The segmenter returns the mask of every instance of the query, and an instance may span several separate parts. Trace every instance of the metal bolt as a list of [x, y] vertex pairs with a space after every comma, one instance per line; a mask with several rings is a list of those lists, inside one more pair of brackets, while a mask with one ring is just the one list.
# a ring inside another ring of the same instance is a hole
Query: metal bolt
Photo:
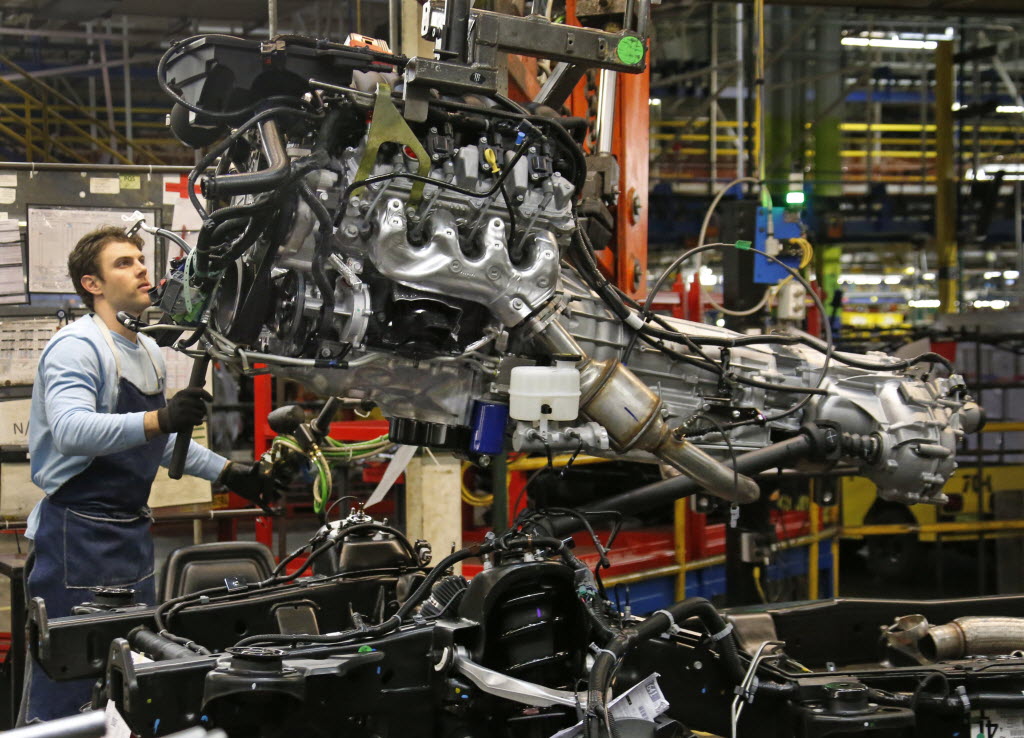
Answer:
[[449, 269], [453, 272], [457, 273], [461, 270], [462, 266], [459, 261], [452, 261], [449, 266]]
[[325, 347], [320, 350], [320, 356], [323, 358], [329, 358], [331, 355], [331, 351], [329, 348]]
[[499, 267], [495, 266], [488, 267], [487, 274], [488, 278], [492, 280], [497, 280], [501, 275], [501, 271]]
[[524, 304], [523, 300], [517, 297], [512, 299], [511, 303], [511, 307], [515, 310], [519, 310], [523, 308]]
[[356, 238], [358, 235], [358, 228], [353, 224], [347, 224], [343, 230], [343, 234], [348, 238]]
[[473, 72], [470, 76], [470, 80], [475, 83], [479, 84], [484, 81], [484, 76], [479, 72]]
[[740, 411], [738, 410], [733, 410], [732, 413], [732, 417], [738, 419], [741, 415]]

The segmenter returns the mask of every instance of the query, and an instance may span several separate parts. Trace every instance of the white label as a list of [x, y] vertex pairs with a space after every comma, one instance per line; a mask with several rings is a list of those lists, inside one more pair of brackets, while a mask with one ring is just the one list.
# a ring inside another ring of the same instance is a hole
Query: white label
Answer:
[[12, 188], [0, 187], [0, 204], [13, 204], [16, 199], [16, 189]]
[[108, 700], [105, 711], [106, 729], [105, 738], [131, 738], [132, 734], [129, 727], [120, 714], [112, 700]]
[[95, 194], [120, 194], [120, 181], [118, 177], [106, 178], [92, 177], [89, 182], [90, 186], [90, 193]]
[[[617, 719], [640, 719], [652, 722], [669, 708], [670, 704], [664, 695], [657, 681], [659, 673], [652, 673], [648, 677], [625, 692], [610, 702], [608, 706], [610, 712]], [[563, 730], [555, 734], [550, 738], [569, 738], [575, 736], [582, 735], [583, 725], [581, 721], [574, 726]]]
[[4, 187], [17, 188], [17, 173], [7, 173], [5, 174], [0, 174], [0, 187]]
[[0, 446], [28, 446], [28, 430], [31, 400], [24, 399], [22, 400], [12, 400], [0, 402]]
[[992, 709], [986, 708], [978, 712], [972, 713], [971, 724], [971, 734], [988, 738], [1024, 738], [1024, 710], [1004, 709]]
[[618, 719], [635, 718], [653, 722], [657, 716], [667, 711], [670, 705], [660, 688], [657, 681], [658, 673], [653, 673], [644, 680], [612, 701], [609, 706], [611, 714]]

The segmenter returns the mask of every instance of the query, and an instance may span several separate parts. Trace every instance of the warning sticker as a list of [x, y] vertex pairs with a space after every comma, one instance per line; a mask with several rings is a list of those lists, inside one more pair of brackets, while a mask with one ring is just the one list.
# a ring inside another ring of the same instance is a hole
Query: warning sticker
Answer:
[[971, 724], [971, 735], [980, 738], [1024, 738], [1024, 710], [1008, 709], [986, 709], [972, 713]]

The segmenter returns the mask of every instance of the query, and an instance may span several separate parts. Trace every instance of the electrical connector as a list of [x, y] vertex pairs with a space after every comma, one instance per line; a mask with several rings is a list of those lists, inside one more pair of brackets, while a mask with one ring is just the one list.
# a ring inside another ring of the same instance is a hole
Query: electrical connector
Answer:
[[780, 287], [777, 300], [777, 316], [779, 320], [792, 320], [796, 321], [803, 320], [806, 316], [806, 289], [796, 281], [788, 281]]

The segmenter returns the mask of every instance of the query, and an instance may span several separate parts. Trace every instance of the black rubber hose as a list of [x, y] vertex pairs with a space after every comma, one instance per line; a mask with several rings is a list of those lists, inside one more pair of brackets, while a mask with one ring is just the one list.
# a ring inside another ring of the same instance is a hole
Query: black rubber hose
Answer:
[[262, 218], [253, 217], [249, 219], [245, 230], [233, 241], [229, 244], [223, 256], [218, 253], [212, 255], [213, 268], [218, 270], [223, 268], [240, 257], [249, 247], [253, 245], [266, 228], [266, 221]]
[[312, 113], [287, 107], [276, 106], [267, 108], [254, 115], [234, 130], [231, 134], [209, 149], [200, 161], [193, 168], [188, 177], [188, 195], [194, 207], [204, 220], [209, 217], [206, 209], [195, 193], [195, 183], [198, 178], [216, 159], [235, 145], [250, 127], [274, 116], [283, 115], [298, 115], [308, 120], [316, 119], [321, 116]]
[[333, 225], [329, 213], [324, 205], [312, 192], [303, 181], [298, 188], [300, 195], [310, 208], [319, 223], [311, 266], [312, 277], [320, 293], [322, 304], [320, 322], [320, 333], [329, 334], [329, 329], [334, 310], [334, 288], [328, 276], [326, 268], [326, 262], [329, 255], [329, 238], [333, 231]]
[[144, 626], [139, 626], [128, 633], [128, 640], [133, 649], [143, 653], [155, 661], [172, 660], [192, 660], [202, 657], [198, 653], [151, 631]]
[[247, 194], [260, 193], [274, 189], [284, 182], [290, 172], [290, 165], [281, 134], [276, 121], [271, 118], [260, 122], [259, 127], [265, 155], [268, 163], [267, 167], [257, 171], [222, 175], [210, 175], [203, 179], [201, 186], [202, 194], [208, 199], [222, 199]]

